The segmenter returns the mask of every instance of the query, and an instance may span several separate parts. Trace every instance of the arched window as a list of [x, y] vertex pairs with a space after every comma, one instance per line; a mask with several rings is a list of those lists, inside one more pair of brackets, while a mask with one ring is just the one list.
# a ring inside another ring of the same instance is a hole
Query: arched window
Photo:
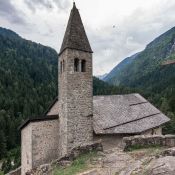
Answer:
[[65, 61], [63, 59], [63, 73], [65, 70]]
[[79, 60], [80, 59], [76, 58], [74, 60], [74, 72], [78, 72], [79, 70]]
[[86, 72], [86, 60], [82, 60], [81, 63], [81, 72]]

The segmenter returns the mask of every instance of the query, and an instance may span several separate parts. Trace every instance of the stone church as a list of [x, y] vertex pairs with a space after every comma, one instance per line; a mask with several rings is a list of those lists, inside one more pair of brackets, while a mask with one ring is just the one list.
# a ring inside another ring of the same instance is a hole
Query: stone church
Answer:
[[59, 55], [58, 67], [59, 73], [58, 71], [59, 85], [58, 83], [59, 96], [53, 102], [43, 115], [38, 117], [32, 117], [27, 120], [20, 126], [21, 132], [21, 151], [22, 175], [25, 175], [26, 172], [42, 164], [48, 163], [69, 153], [73, 148], [91, 143], [95, 140], [101, 139], [104, 146], [112, 144], [118, 144], [118, 142], [123, 136], [143, 134], [161, 134], [161, 125], [169, 121], [169, 118], [151, 104], [139, 94], [116, 95], [98, 96], [93, 96], [93, 85], [92, 62], [92, 57], [93, 53], [86, 34], [79, 12], [74, 3], [73, 7], [71, 11], [68, 23]]

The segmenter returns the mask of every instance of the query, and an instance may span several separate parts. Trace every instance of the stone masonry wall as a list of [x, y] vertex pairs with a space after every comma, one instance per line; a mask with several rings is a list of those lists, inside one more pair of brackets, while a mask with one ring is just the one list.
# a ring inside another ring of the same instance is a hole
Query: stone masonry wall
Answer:
[[[93, 137], [92, 118], [92, 60], [92, 54], [87, 52], [80, 51], [68, 49], [66, 49], [62, 54], [59, 59], [59, 66], [60, 66], [60, 62], [64, 60], [64, 71], [61, 73], [59, 73], [59, 107], [60, 129], [60, 150], [62, 151], [61, 156], [63, 156], [71, 151], [72, 148], [85, 144], [87, 144], [92, 141]], [[75, 57], [81, 60], [86, 60], [86, 72], [74, 72], [74, 61]]]
[[58, 157], [59, 149], [59, 136], [58, 132], [59, 128], [59, 121], [57, 120], [47, 120], [49, 121], [36, 122], [32, 123], [32, 168], [36, 167], [43, 164], [50, 163], [50, 162]]
[[175, 147], [175, 135], [154, 135], [150, 136], [140, 135], [136, 135], [138, 136], [124, 137], [123, 140], [123, 146], [124, 150], [129, 150], [130, 148], [141, 147], [154, 146], [158, 146], [158, 145], [160, 146]]
[[56, 120], [37, 121], [29, 123], [26, 127], [22, 129], [21, 134], [22, 149], [21, 151], [22, 167], [21, 174], [23, 175], [30, 170], [38, 166], [46, 163], [50, 163], [53, 160], [58, 158], [59, 150], [59, 131], [58, 133], [59, 127], [59, 123], [58, 119], [54, 119]]
[[47, 115], [58, 115], [59, 111], [57, 107], [59, 102], [58, 100], [54, 105], [55, 106], [51, 106], [53, 107], [48, 111]]
[[[129, 135], [123, 134], [124, 135], [120, 134], [106, 134], [98, 135], [94, 134], [94, 138], [93, 136], [94, 141], [101, 140], [103, 147], [104, 150], [109, 149], [116, 147], [123, 147], [123, 138], [125, 137], [129, 137], [130, 139], [131, 135], [127, 134]], [[162, 128], [160, 127], [152, 129], [146, 131], [140, 134], [143, 135], [148, 136], [152, 136], [152, 134], [157, 135], [162, 135]]]
[[158, 127], [156, 128], [150, 129], [140, 134], [143, 135], [162, 135], [162, 127]]
[[100, 140], [103, 146], [104, 151], [105, 150], [108, 150], [116, 147], [120, 147], [122, 143], [122, 140], [124, 136], [122, 135], [113, 134], [97, 135], [94, 134], [94, 138], [93, 136], [94, 141], [98, 141]]

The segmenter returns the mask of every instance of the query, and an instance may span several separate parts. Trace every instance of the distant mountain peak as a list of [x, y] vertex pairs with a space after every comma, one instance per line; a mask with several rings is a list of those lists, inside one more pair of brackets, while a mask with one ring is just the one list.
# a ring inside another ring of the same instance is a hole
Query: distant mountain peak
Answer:
[[108, 73], [104, 73], [106, 74], [100, 75], [95, 76], [100, 79], [101, 80], [102, 80], [106, 77]]

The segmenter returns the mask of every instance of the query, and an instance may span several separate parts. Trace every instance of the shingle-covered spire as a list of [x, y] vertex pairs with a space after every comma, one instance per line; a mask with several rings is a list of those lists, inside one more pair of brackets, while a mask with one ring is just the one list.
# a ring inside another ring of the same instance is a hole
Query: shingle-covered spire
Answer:
[[82, 21], [78, 10], [75, 5], [75, 3], [74, 1], [73, 7], [71, 11], [68, 23], [64, 37], [62, 45], [60, 50], [60, 54], [67, 48], [79, 50], [92, 53], [92, 50], [87, 37]]

